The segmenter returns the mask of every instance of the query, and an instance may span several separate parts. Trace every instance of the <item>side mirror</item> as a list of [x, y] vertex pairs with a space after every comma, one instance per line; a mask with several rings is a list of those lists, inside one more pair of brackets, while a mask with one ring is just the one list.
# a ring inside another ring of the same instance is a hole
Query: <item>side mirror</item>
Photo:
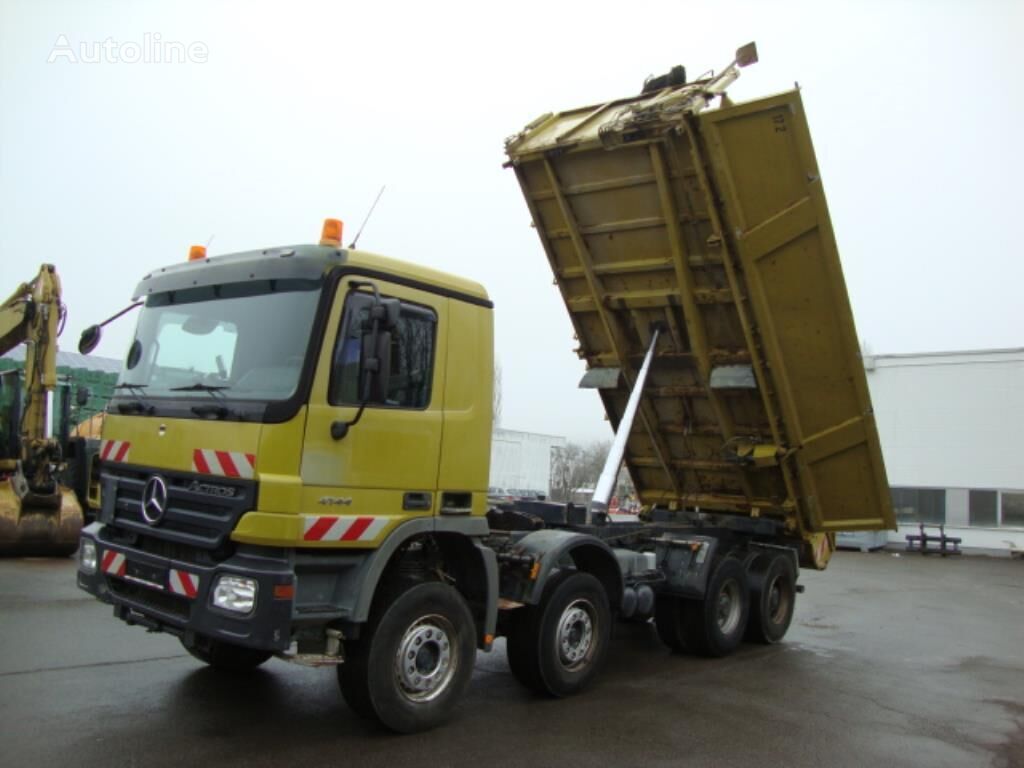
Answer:
[[113, 315], [98, 325], [89, 326], [81, 335], [78, 347], [80, 353], [86, 355], [93, 351], [98, 344], [101, 338], [101, 328], [111, 322], [131, 311], [143, 305], [144, 301], [137, 301]]
[[398, 325], [400, 317], [400, 303], [398, 299], [382, 299], [381, 304], [384, 311], [383, 330], [390, 331], [394, 330]]
[[364, 323], [364, 328], [368, 329], [373, 327], [375, 322], [377, 328], [382, 331], [389, 331], [394, 329], [398, 325], [400, 314], [400, 302], [396, 299], [380, 299], [375, 301], [370, 309], [368, 318]]
[[391, 347], [392, 334], [390, 330], [385, 331], [379, 330], [375, 335], [371, 333], [363, 336], [362, 358], [364, 375], [363, 400], [369, 403], [384, 403], [389, 389], [390, 377]]
[[76, 389], [76, 404], [80, 407], [87, 406], [91, 393], [88, 387], [81, 386]]
[[102, 335], [100, 325], [92, 325], [83, 331], [78, 345], [78, 349], [81, 354], [87, 355], [93, 351], [99, 343]]
[[335, 440], [345, 439], [351, 427], [358, 423], [366, 406], [372, 403], [385, 403], [390, 383], [391, 347], [393, 332], [400, 320], [401, 305], [398, 299], [382, 299], [376, 286], [371, 282], [355, 282], [350, 285], [350, 291], [360, 288], [371, 288], [373, 292], [367, 316], [358, 328], [352, 328], [348, 339], [360, 339], [360, 358], [361, 378], [359, 384], [359, 407], [355, 417], [348, 422], [334, 421], [330, 428], [331, 437]]

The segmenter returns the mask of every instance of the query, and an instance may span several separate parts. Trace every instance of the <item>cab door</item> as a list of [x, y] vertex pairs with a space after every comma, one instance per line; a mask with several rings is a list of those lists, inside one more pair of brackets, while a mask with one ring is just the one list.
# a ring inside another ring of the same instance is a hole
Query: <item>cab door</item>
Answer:
[[[311, 393], [301, 466], [304, 522], [303, 537], [308, 546], [375, 546], [398, 524], [409, 518], [433, 515], [438, 504], [437, 483], [441, 446], [448, 300], [436, 294], [383, 281], [349, 277], [341, 280], [332, 306]], [[374, 353], [367, 345], [373, 330], [373, 307], [382, 301], [398, 300], [397, 316], [389, 321], [386, 359], [373, 363]], [[381, 363], [388, 372], [386, 387], [375, 386], [372, 369]]]

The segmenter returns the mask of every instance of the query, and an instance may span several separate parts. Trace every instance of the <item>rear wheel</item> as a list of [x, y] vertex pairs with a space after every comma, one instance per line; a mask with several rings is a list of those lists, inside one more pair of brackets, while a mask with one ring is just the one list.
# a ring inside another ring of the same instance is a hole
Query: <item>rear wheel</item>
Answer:
[[796, 593], [796, 570], [791, 557], [783, 553], [760, 560], [750, 572], [750, 615], [746, 634], [749, 640], [772, 645], [782, 639], [788, 630], [794, 613]]
[[367, 624], [362, 637], [348, 648], [346, 661], [337, 668], [340, 687], [345, 700], [358, 714], [374, 717], [389, 729], [402, 733], [412, 733], [435, 727], [450, 717], [470, 680], [475, 654], [475, 622], [462, 596], [449, 585], [432, 582], [414, 586], [403, 592]]
[[611, 612], [607, 595], [600, 581], [589, 573], [569, 571], [548, 586], [541, 604], [521, 609], [507, 640], [509, 663], [515, 678], [533, 690], [559, 697], [574, 694], [590, 684], [600, 669], [606, 656], [611, 636]]
[[662, 642], [673, 652], [680, 653], [686, 650], [685, 612], [687, 607], [686, 602], [682, 598], [672, 595], [658, 595], [655, 604], [655, 623], [658, 635]]
[[268, 652], [236, 645], [205, 636], [196, 636], [192, 645], [187, 645], [182, 639], [182, 645], [192, 656], [213, 668], [225, 671], [238, 672], [256, 668], [268, 660], [273, 654]]
[[707, 656], [718, 657], [728, 655], [736, 649], [742, 641], [748, 620], [749, 600], [746, 575], [743, 565], [736, 558], [726, 557], [719, 561], [710, 577], [704, 599], [687, 603], [683, 616], [686, 647], [696, 653]]

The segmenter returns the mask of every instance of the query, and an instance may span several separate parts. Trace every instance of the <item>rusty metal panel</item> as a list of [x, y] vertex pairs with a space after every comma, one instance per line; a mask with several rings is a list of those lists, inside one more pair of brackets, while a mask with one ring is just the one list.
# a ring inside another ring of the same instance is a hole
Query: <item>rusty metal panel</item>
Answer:
[[542, 117], [509, 141], [506, 148], [579, 339], [579, 353], [591, 368], [621, 368], [620, 385], [599, 391], [611, 422], [617, 426], [654, 329], [661, 331], [642, 406], [627, 443], [625, 460], [644, 503], [783, 518], [794, 533], [892, 527], [892, 512], [856, 336], [799, 95], [795, 92], [747, 104], [706, 111], [691, 108], [701, 93], [699, 84]]

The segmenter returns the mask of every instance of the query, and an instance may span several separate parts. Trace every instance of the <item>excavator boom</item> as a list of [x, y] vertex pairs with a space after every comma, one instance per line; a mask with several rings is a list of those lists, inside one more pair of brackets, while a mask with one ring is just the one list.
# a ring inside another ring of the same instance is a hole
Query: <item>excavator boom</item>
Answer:
[[20, 390], [4, 400], [11, 404], [0, 414], [0, 429], [9, 439], [3, 441], [0, 454], [0, 555], [67, 555], [75, 551], [83, 520], [82, 510], [73, 492], [61, 485], [56, 477], [63, 466], [60, 443], [48, 433], [50, 398], [57, 384], [56, 358], [58, 333], [64, 313], [60, 280], [53, 265], [43, 264], [34, 279], [19, 286], [0, 306], [0, 354], [4, 354], [22, 343], [26, 345], [24, 378], [8, 377]]

